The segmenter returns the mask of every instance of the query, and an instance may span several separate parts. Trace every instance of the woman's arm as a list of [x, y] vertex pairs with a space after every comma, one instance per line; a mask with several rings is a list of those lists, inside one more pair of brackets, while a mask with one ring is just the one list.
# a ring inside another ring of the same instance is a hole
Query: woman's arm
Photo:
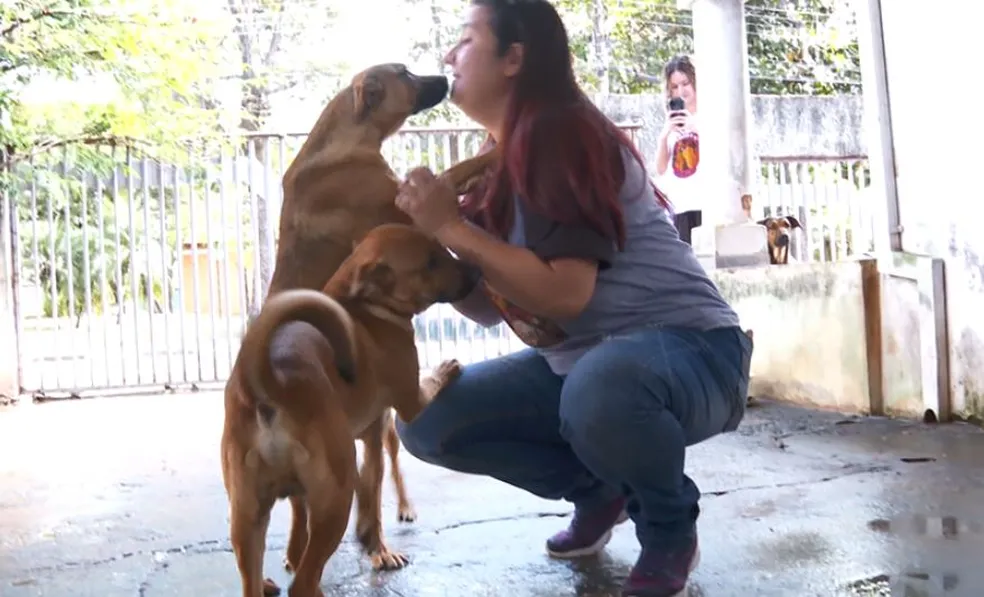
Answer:
[[[577, 258], [561, 257], [545, 260], [529, 249], [513, 246], [493, 237], [481, 229], [463, 220], [455, 220], [442, 227], [436, 234], [439, 241], [463, 259], [480, 267], [489, 285], [518, 306], [540, 316], [556, 319], [572, 319], [581, 313], [593, 296], [598, 268], [598, 261]], [[598, 242], [587, 230], [580, 242]]]
[[460, 314], [473, 321], [485, 327], [491, 327], [503, 321], [501, 315], [491, 302], [481, 287], [476, 287], [465, 299], [451, 304]]

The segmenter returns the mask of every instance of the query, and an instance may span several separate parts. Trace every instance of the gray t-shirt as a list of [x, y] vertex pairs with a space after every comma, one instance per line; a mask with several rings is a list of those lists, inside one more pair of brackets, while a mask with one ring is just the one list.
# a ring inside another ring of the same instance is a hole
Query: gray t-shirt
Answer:
[[641, 165], [625, 150], [626, 177], [619, 198], [623, 209], [626, 239], [624, 250], [618, 251], [616, 244], [589, 228], [560, 225], [524, 208], [523, 202], [517, 199], [513, 227], [508, 239], [511, 244], [528, 248], [545, 260], [560, 258], [580, 258], [598, 261], [599, 270], [595, 291], [585, 310], [575, 319], [556, 322], [532, 315], [516, 307], [486, 286], [486, 292], [507, 323], [525, 343], [538, 349], [556, 374], [566, 375], [580, 356], [606, 338], [648, 326], [673, 326], [703, 330], [740, 325], [738, 316], [723, 298], [698, 261], [690, 245], [680, 240], [667, 212], [659, 203]]

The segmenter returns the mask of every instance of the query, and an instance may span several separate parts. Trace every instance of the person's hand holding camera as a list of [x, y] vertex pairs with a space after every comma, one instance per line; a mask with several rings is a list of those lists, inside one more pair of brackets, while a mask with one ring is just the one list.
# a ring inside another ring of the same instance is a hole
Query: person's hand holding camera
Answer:
[[686, 111], [668, 112], [659, 140], [665, 144], [671, 132], [682, 133], [692, 129], [691, 127], [689, 115]]
[[668, 102], [667, 109], [667, 117], [661, 135], [661, 140], [665, 142], [670, 132], [676, 132], [681, 133], [692, 130], [689, 113], [685, 108], [684, 101], [680, 98], [673, 98]]
[[668, 127], [676, 129], [678, 131], [682, 132], [691, 130], [689, 113], [685, 111], [678, 111], [680, 112], [671, 113], [668, 117], [667, 121]]

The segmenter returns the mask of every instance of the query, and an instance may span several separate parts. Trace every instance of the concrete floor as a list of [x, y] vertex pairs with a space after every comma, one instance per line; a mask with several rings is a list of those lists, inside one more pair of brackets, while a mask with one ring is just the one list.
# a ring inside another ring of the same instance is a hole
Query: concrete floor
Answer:
[[[700, 527], [703, 560], [691, 580], [692, 597], [886, 595], [984, 596], [984, 432], [966, 425], [932, 426], [879, 419], [858, 419], [765, 403], [750, 411], [739, 431], [707, 442], [691, 450], [687, 467], [704, 492]], [[239, 595], [238, 575], [228, 541], [227, 508], [217, 459], [222, 399], [215, 393], [150, 397], [121, 397], [0, 409], [0, 594], [4, 597], [218, 597]], [[544, 538], [567, 523], [570, 508], [564, 503], [543, 501], [493, 481], [443, 471], [406, 457], [406, 474], [420, 519], [414, 524], [398, 524], [389, 480], [384, 514], [391, 546], [408, 552], [413, 563], [402, 571], [374, 574], [357, 551], [351, 533], [324, 573], [325, 595], [355, 597], [499, 596], [516, 597], [613, 596], [637, 554], [631, 524], [621, 526], [601, 557], [575, 563], [551, 561], [543, 553]], [[289, 578], [280, 566], [289, 510], [283, 503], [276, 508], [268, 543], [267, 574], [285, 584]]]

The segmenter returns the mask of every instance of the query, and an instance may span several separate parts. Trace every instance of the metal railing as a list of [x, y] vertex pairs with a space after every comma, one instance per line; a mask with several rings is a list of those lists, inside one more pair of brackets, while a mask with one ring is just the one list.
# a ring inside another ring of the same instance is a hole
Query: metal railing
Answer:
[[[252, 135], [166, 159], [125, 149], [73, 147], [21, 164], [10, 198], [17, 215], [11, 219], [18, 280], [14, 288], [21, 385], [25, 392], [40, 394], [218, 385], [224, 382], [234, 362], [249, 312], [264, 295], [273, 262], [282, 173], [305, 137], [300, 135]], [[808, 231], [817, 230], [822, 258], [855, 254], [871, 236], [854, 225], [853, 214], [865, 212], [857, 206], [856, 173], [865, 170], [863, 157], [837, 161], [763, 160], [763, 170], [779, 171], [788, 178], [763, 178], [766, 201], [756, 201], [765, 213], [800, 213]], [[460, 316], [448, 305], [438, 305], [415, 320], [422, 368], [427, 369], [447, 358], [470, 362], [513, 351], [523, 346], [505, 324], [486, 329]], [[384, 153], [399, 175], [421, 164], [440, 171], [476, 152], [484, 135], [476, 129], [405, 129], [386, 142]], [[637, 126], [626, 126], [634, 137]], [[833, 195], [838, 201], [819, 200]]]

